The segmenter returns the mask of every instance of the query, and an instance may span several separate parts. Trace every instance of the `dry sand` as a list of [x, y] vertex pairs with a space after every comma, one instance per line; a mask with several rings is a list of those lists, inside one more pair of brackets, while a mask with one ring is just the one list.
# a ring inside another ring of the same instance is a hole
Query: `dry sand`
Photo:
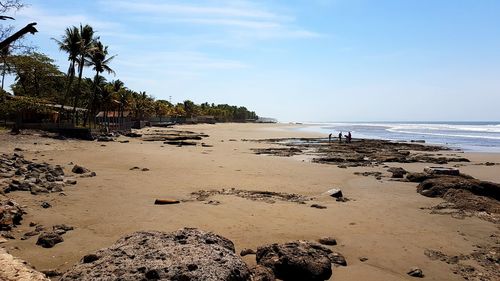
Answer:
[[[335, 166], [302, 161], [304, 157], [277, 157], [252, 154], [250, 148], [270, 147], [265, 143], [245, 142], [240, 140], [282, 137], [317, 136], [312, 134], [287, 130], [290, 125], [232, 124], [182, 126], [177, 129], [207, 133], [210, 137], [203, 140], [214, 147], [180, 147], [165, 145], [161, 142], [142, 142], [138, 139], [130, 139], [130, 143], [105, 143], [70, 140], [63, 141], [31, 136], [10, 136], [0, 133], [0, 152], [12, 152], [14, 147], [24, 148], [25, 158], [63, 165], [68, 173], [71, 169], [70, 162], [82, 165], [97, 173], [94, 178], [79, 178], [76, 186], [66, 187], [65, 196], [54, 194], [33, 196], [26, 192], [14, 192], [7, 195], [28, 208], [23, 223], [14, 233], [17, 238], [30, 229], [29, 222], [36, 222], [46, 226], [65, 223], [76, 228], [63, 236], [65, 241], [48, 250], [35, 245], [36, 236], [24, 241], [18, 239], [2, 244], [10, 253], [27, 261], [39, 270], [55, 269], [63, 271], [75, 263], [85, 254], [110, 245], [124, 234], [140, 230], [172, 231], [187, 226], [212, 231], [227, 237], [235, 243], [237, 251], [269, 243], [301, 239], [314, 240], [324, 236], [334, 236], [340, 245], [332, 247], [346, 257], [349, 266], [334, 268], [331, 280], [413, 280], [406, 273], [413, 265], [422, 268], [426, 276], [425, 280], [464, 280], [451, 271], [453, 265], [431, 260], [423, 254], [425, 249], [439, 250], [450, 255], [469, 254], [474, 250], [474, 245], [491, 243], [490, 235], [499, 233], [498, 225], [473, 217], [460, 220], [447, 215], [436, 215], [423, 208], [437, 205], [442, 199], [424, 197], [416, 192], [416, 184], [385, 180], [353, 175], [357, 171], [376, 171], [381, 169], [363, 167], [342, 169]], [[221, 201], [220, 205], [215, 206], [196, 201], [160, 206], [152, 204], [156, 198], [189, 199], [192, 192], [204, 189], [217, 189], [233, 188], [296, 193], [316, 198], [307, 204], [278, 201], [273, 204], [230, 196], [217, 196], [210, 199]], [[500, 182], [499, 166], [473, 165], [482, 162], [500, 162], [500, 154], [485, 154], [465, 153], [473, 162], [461, 167], [462, 171], [480, 179]], [[323, 193], [330, 188], [341, 188], [345, 196], [354, 200], [345, 203], [337, 202]], [[412, 171], [422, 171], [425, 163], [397, 165]], [[53, 207], [45, 210], [39, 206], [42, 201], [50, 202]], [[310, 208], [311, 203], [323, 204], [327, 209]], [[245, 262], [255, 263], [255, 256], [245, 256]], [[129, 170], [134, 166], [151, 169], [149, 171]], [[368, 261], [360, 262], [359, 257], [367, 257]]]

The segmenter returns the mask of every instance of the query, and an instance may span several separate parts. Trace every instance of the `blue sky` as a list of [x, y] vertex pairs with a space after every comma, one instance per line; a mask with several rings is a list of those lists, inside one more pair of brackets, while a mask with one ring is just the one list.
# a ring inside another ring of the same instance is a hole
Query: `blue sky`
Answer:
[[[488, 0], [379, 0], [322, 0], [268, 1], [236, 0], [228, 1], [90, 0], [86, 1], [28, 0], [30, 6], [17, 13], [15, 23], [20, 27], [29, 21], [36, 21], [40, 32], [30, 38], [40, 51], [54, 58], [64, 72], [67, 68], [66, 57], [50, 38], [60, 38], [67, 26], [87, 23], [95, 27], [103, 42], [116, 57], [112, 64], [117, 74], [107, 79], [122, 79], [130, 89], [146, 92], [156, 97], [177, 102], [190, 99], [196, 102], [225, 103], [248, 106], [262, 116], [274, 117], [282, 121], [315, 121], [500, 120], [500, 1]], [[91, 69], [86, 69], [85, 76], [92, 76]]]

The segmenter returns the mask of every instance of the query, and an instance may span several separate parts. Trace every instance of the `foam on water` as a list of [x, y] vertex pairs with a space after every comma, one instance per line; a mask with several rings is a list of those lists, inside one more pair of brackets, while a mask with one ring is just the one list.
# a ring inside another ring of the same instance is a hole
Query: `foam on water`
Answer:
[[331, 123], [321, 122], [313, 123], [306, 123], [299, 130], [313, 131], [327, 134], [331, 133], [335, 136], [341, 131], [345, 133], [351, 130], [353, 137], [364, 138], [384, 139], [395, 140], [424, 140], [429, 143], [445, 145], [455, 148], [460, 148], [465, 150], [489, 152], [500, 152], [500, 122], [393, 122], [383, 122], [371, 123], [367, 122], [351, 123], [343, 123], [333, 122]]

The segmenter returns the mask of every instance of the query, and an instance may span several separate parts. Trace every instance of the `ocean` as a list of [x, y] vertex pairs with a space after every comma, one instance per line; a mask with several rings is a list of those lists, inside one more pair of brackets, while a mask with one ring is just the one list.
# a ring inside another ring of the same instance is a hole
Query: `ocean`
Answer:
[[324, 133], [326, 136], [331, 133], [336, 137], [341, 130], [344, 135], [350, 130], [354, 138], [386, 139], [400, 141], [423, 140], [427, 143], [434, 144], [445, 145], [452, 148], [461, 149], [465, 151], [484, 152], [500, 152], [500, 122], [304, 122], [302, 127], [296, 129], [299, 130]]

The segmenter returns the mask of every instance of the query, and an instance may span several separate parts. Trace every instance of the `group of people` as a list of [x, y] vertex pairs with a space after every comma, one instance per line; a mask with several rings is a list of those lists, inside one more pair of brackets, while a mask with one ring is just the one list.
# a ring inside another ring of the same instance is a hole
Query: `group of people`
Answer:
[[[344, 135], [345, 139], [346, 144], [347, 143], [351, 143], [352, 139], [352, 136], [350, 130], [347, 135]], [[343, 138], [342, 132], [339, 132], [338, 137], [338, 141], [341, 142], [342, 142], [342, 136]], [[331, 143], [332, 139], [332, 133], [330, 133], [329, 136], [329, 143]]]

